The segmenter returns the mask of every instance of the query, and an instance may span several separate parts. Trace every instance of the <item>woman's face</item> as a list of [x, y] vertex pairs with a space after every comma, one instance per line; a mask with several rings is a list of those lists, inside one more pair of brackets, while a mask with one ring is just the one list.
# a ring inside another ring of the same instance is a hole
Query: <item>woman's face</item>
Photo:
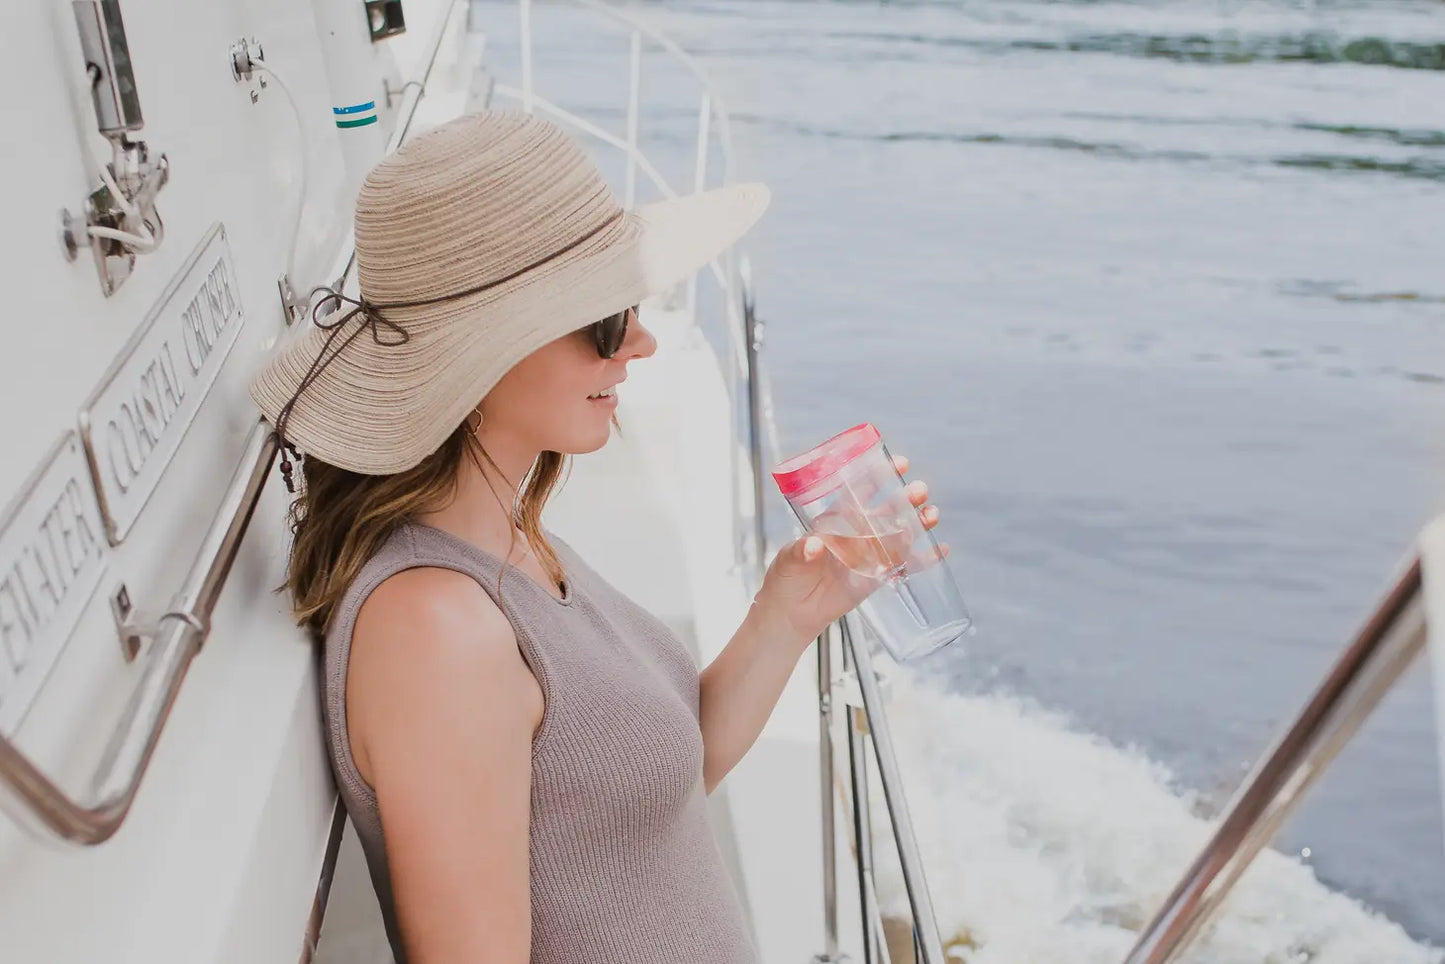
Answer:
[[657, 344], [655, 337], [642, 325], [635, 311], [629, 319], [625, 340], [611, 360], [599, 356], [590, 325], [550, 342], [515, 365], [490, 391], [480, 405], [485, 435], [506, 435], [509, 442], [538, 451], [553, 451], [565, 454], [584, 454], [601, 448], [610, 437], [612, 416], [617, 406], [615, 387], [627, 377], [627, 363], [654, 354]]

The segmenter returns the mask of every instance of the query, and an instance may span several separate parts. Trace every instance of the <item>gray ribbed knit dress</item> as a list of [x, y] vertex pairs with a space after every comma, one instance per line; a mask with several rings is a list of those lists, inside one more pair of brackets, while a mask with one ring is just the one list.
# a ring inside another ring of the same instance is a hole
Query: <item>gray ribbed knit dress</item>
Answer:
[[[532, 746], [530, 856], [532, 964], [757, 964], [739, 900], [711, 831], [702, 777], [703, 745], [698, 721], [699, 685], [696, 666], [672, 631], [593, 572], [568, 546], [552, 537], [566, 575], [566, 594], [559, 600], [518, 570], [505, 574], [500, 603], [545, 698], [544, 720]], [[384, 579], [407, 568], [440, 567], [470, 575], [495, 599], [501, 560], [439, 529], [413, 523], [399, 528], [362, 570], [337, 609], [325, 641], [324, 706], [331, 760], [341, 795], [361, 840], [397, 963], [405, 964], [389, 879], [386, 851], [375, 796], [355, 768], [347, 737], [345, 697], [347, 665], [356, 615], [364, 600]]]

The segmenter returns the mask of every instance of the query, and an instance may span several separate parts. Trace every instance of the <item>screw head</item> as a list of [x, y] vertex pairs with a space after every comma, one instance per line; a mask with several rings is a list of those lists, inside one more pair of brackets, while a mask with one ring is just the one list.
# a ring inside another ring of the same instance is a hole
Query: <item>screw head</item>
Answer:
[[73, 262], [77, 259], [82, 241], [87, 236], [79, 232], [80, 225], [77, 218], [66, 209], [62, 209], [60, 213], [61, 225], [60, 238], [67, 261]]
[[131, 600], [128, 594], [128, 588], [122, 583], [115, 593], [115, 605], [118, 612], [124, 616], [128, 616], [132, 608]]

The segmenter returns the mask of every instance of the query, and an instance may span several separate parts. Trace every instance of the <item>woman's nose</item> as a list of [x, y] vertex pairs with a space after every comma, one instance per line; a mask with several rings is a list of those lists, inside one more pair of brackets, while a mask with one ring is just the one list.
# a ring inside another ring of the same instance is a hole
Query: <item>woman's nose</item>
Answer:
[[628, 326], [626, 335], [619, 354], [628, 360], [646, 358], [652, 356], [657, 348], [657, 341], [655, 337], [641, 322], [639, 315], [635, 314]]

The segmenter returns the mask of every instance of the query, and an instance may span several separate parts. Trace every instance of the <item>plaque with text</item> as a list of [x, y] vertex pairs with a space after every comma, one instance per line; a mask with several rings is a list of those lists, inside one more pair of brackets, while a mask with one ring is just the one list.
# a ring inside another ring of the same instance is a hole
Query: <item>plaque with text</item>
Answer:
[[80, 412], [79, 424], [108, 541], [116, 546], [125, 538], [158, 483], [222, 368], [244, 322], [238, 282], [224, 227], [216, 225], [168, 288]]
[[11, 733], [22, 719], [75, 628], [107, 568], [110, 554], [92, 488], [92, 479], [79, 438], [72, 432], [66, 434], [0, 519], [0, 732]]

